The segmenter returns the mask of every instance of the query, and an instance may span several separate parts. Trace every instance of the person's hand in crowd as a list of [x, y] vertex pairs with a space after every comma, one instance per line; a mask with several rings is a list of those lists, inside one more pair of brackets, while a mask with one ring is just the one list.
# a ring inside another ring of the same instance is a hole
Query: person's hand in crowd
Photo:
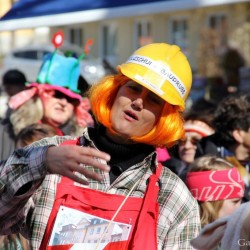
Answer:
[[110, 156], [106, 153], [100, 151], [96, 149], [88, 147], [81, 147], [73, 145], [63, 145], [65, 146], [53, 147], [49, 147], [46, 154], [46, 164], [47, 168], [50, 173], [57, 174], [68, 177], [74, 181], [78, 182], [85, 185], [89, 185], [87, 179], [81, 178], [74, 173], [77, 172], [83, 174], [86, 178], [90, 178], [99, 181], [103, 180], [102, 176], [94, 172], [84, 168], [84, 165], [88, 165], [103, 171], [109, 172], [110, 168], [106, 163], [110, 160]]

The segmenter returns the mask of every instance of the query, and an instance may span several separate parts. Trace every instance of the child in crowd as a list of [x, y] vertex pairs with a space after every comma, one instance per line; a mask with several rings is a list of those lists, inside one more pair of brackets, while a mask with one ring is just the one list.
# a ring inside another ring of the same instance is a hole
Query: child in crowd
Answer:
[[21, 148], [26, 146], [30, 144], [35, 141], [37, 141], [43, 138], [57, 135], [57, 132], [54, 127], [51, 126], [47, 124], [42, 124], [34, 123], [36, 124], [32, 124], [22, 129], [18, 134], [16, 138], [16, 148]]
[[242, 198], [244, 194], [244, 183], [241, 177], [237, 168], [233, 167], [230, 163], [223, 159], [215, 156], [202, 156], [204, 157], [197, 158], [190, 166], [186, 179], [186, 184], [192, 194], [199, 204], [200, 210], [201, 224], [203, 228], [207, 224], [212, 222], [221, 217], [226, 216], [232, 213], [236, 208], [240, 206]]

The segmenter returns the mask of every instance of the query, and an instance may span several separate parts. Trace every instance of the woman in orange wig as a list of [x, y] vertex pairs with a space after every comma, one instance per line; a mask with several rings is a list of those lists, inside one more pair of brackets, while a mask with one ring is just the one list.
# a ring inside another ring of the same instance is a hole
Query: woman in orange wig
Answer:
[[157, 162], [156, 147], [169, 147], [175, 144], [184, 134], [182, 113], [185, 108], [185, 102], [191, 87], [192, 79], [190, 65], [178, 46], [161, 43], [153, 43], [140, 48], [133, 53], [125, 63], [118, 66], [118, 74], [106, 77], [92, 86], [89, 92], [89, 98], [96, 126], [86, 128], [81, 137], [55, 137], [43, 139], [11, 155], [3, 168], [1, 179], [7, 190], [12, 190], [8, 185], [15, 184], [15, 192], [3, 192], [0, 201], [0, 231], [5, 232], [15, 227], [29, 232], [31, 245], [35, 249], [59, 249], [63, 248], [90, 249], [192, 249], [190, 241], [198, 235], [200, 228], [198, 205], [183, 182], [172, 172]]
[[[165, 103], [162, 109], [161, 115], [158, 120], [155, 124], [154, 128], [148, 133], [143, 136], [139, 137], [132, 137], [131, 141], [148, 144], [156, 146], [160, 146], [171, 147], [178, 139], [182, 138], [184, 134], [183, 125], [183, 119], [181, 115], [179, 106], [174, 106], [166, 102]], [[91, 90], [91, 103], [92, 111], [95, 115], [98, 121], [106, 127], [116, 133], [113, 131], [111, 122], [109, 118], [111, 109], [113, 104], [112, 100], [114, 100], [120, 87], [126, 83], [131, 79], [121, 74], [113, 76], [109, 76], [103, 79], [100, 83], [93, 86]]]

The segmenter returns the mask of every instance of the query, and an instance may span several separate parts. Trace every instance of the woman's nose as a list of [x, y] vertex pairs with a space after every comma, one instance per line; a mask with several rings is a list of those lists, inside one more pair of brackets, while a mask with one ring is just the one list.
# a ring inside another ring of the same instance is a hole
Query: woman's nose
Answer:
[[143, 100], [140, 96], [139, 98], [136, 98], [136, 99], [132, 101], [132, 108], [136, 109], [134, 110], [138, 110], [138, 111], [143, 109]]
[[184, 147], [187, 148], [192, 148], [196, 147], [196, 143], [191, 139], [193, 138], [187, 138], [184, 143]]
[[61, 105], [66, 106], [68, 102], [66, 98], [60, 98], [59, 100]]
[[184, 146], [185, 148], [189, 148], [194, 146], [189, 139], [185, 141]]

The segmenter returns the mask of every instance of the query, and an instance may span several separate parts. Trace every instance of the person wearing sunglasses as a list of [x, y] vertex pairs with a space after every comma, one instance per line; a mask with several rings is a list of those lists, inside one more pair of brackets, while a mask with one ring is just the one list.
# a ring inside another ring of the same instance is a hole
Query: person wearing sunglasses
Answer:
[[58, 135], [78, 135], [82, 133], [83, 129], [87, 126], [93, 126], [94, 122], [90, 113], [90, 106], [88, 98], [80, 95], [79, 83], [80, 75], [80, 64], [76, 58], [62, 56], [55, 53], [45, 58], [35, 82], [26, 83], [26, 88], [9, 99], [8, 105], [10, 111], [4, 122], [1, 123], [0, 128], [0, 143], [3, 145], [0, 148], [0, 161], [7, 159], [8, 157], [13, 151], [15, 147], [15, 139], [17, 134], [24, 128], [34, 123], [41, 123], [50, 125], [56, 130]]
[[185, 116], [184, 128], [185, 132], [184, 136], [179, 140], [178, 144], [173, 147], [169, 150], [171, 158], [166, 161], [163, 164], [168, 167], [179, 176], [183, 180], [185, 180], [185, 177], [188, 170], [189, 165], [194, 161], [196, 153], [197, 147], [198, 142], [204, 137], [208, 136], [214, 133], [214, 130], [211, 124], [211, 117], [206, 112], [204, 115], [199, 112], [190, 110]]

